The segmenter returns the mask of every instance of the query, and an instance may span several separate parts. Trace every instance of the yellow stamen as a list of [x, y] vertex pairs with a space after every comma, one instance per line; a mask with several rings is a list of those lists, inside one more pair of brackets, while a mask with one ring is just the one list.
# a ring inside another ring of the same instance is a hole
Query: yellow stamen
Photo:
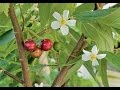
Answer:
[[67, 22], [63, 17], [60, 21], [61, 26], [62, 25], [65, 25]]
[[92, 60], [96, 60], [97, 55], [93, 54], [90, 55], [91, 59]]

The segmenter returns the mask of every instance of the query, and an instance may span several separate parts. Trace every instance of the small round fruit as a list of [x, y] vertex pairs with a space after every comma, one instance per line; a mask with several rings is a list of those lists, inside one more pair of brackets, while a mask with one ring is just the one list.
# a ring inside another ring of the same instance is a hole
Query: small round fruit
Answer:
[[30, 53], [33, 58], [39, 58], [42, 54], [42, 50], [38, 48], [36, 50]]
[[29, 39], [26, 41], [25, 40], [24, 46], [27, 51], [34, 51], [36, 48], [36, 43], [33, 41], [35, 40]]
[[61, 47], [61, 43], [59, 42], [55, 42], [53, 45], [54, 50], [58, 52], [60, 51]]
[[51, 49], [53, 45], [53, 42], [49, 39], [45, 39], [42, 41], [41, 48], [42, 50], [47, 51]]

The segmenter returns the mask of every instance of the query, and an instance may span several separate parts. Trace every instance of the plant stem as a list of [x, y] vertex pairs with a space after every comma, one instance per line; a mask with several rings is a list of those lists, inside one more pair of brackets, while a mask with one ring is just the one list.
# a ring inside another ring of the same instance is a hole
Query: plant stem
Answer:
[[5, 70], [2, 68], [0, 68], [1, 71], [2, 69], [2, 72], [10, 77], [16, 81], [22, 84], [24, 83], [24, 81], [19, 79], [19, 78], [10, 73], [6, 70]]
[[[67, 60], [67, 62], [65, 63], [67, 63], [72, 60], [77, 56], [79, 55], [79, 51], [80, 53], [81, 51], [86, 45], [86, 41], [84, 36], [83, 33], [79, 40], [77, 44], [73, 50], [71, 54]], [[75, 65], [71, 65], [69, 66], [64, 66], [61, 70], [59, 74], [57, 76], [52, 85], [54, 87], [60, 87], [66, 82], [62, 82], [64, 81], [64, 78], [71, 67]], [[74, 56], [74, 57], [73, 58], [73, 56]]]
[[21, 11], [22, 23], [22, 32], [24, 29], [25, 19], [24, 18], [22, 10], [20, 5], [19, 3], [20, 13]]
[[19, 25], [15, 12], [14, 5], [11, 3], [10, 2], [9, 8], [9, 12], [8, 13], [10, 17], [11, 21], [13, 25], [14, 30], [17, 43], [20, 57], [20, 60], [19, 58], [21, 65], [23, 74], [24, 82], [24, 86], [28, 87], [32, 87], [32, 81], [31, 83], [29, 72], [28, 61], [25, 55], [25, 50], [23, 45], [24, 43], [23, 38], [22, 31]]

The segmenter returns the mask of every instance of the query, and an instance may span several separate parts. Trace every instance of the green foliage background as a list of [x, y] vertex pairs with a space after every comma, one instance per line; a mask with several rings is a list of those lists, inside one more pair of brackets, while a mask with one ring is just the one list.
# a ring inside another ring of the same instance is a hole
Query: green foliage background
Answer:
[[[64, 3], [39, 3], [38, 6], [38, 11], [34, 9], [33, 4], [25, 3], [23, 5], [17, 4], [15, 4], [15, 9], [17, 17], [21, 27], [22, 27], [23, 23], [21, 14], [21, 12], [24, 17], [25, 21], [24, 24], [24, 28], [23, 32], [24, 40], [31, 38], [33, 39], [39, 44], [42, 39], [47, 38], [51, 39], [54, 43], [57, 42], [59, 46], [56, 48], [60, 48], [56, 51], [55, 47], [54, 49], [53, 47], [51, 51], [45, 53], [48, 53], [47, 57], [50, 65], [54, 64], [56, 64], [50, 60], [54, 59], [58, 65], [59, 66], [50, 66], [51, 73], [48, 75], [44, 73], [41, 73], [42, 68], [46, 67], [40, 63], [39, 63], [38, 59], [35, 59], [30, 56], [28, 52], [26, 52], [29, 64], [31, 75], [31, 77], [33, 84], [42, 82], [45, 83], [45, 86], [51, 86], [53, 81], [57, 75], [58, 73], [58, 68], [62, 68], [65, 64], [66, 60], [67, 60], [80, 37], [82, 33], [87, 37], [88, 44], [86, 49], [90, 50], [92, 46], [96, 44], [101, 52], [106, 53], [107, 55], [105, 59], [99, 62], [101, 64], [100, 65], [97, 69], [98, 73], [94, 73], [91, 64], [91, 62], [83, 62], [81, 59], [81, 52], [80, 55], [71, 63], [75, 63], [74, 67], [72, 67], [65, 78], [65, 82], [66, 81], [70, 78], [69, 82], [68, 82], [67, 86], [98, 86], [98, 80], [102, 80], [103, 85], [105, 86], [109, 86], [106, 69], [107, 71], [107, 62], [108, 62], [116, 68], [120, 69], [120, 63], [119, 58], [120, 56], [119, 51], [114, 51], [114, 47], [119, 41], [120, 27], [119, 29], [120, 19], [120, 8], [116, 7], [108, 9], [92, 11], [94, 8], [94, 4], [92, 3], [86, 3], [81, 5], [77, 7], [75, 3], [68, 3], [70, 4]], [[9, 17], [7, 12], [8, 12], [9, 5], [7, 4], [0, 4], [1, 11], [0, 12], [0, 66], [8, 71], [22, 79], [22, 74], [20, 66], [19, 59], [18, 51], [14, 34], [12, 25]], [[54, 30], [50, 27], [51, 23], [54, 19], [52, 15], [55, 11], [60, 12], [58, 13], [62, 14], [63, 10], [69, 10], [70, 14], [70, 18], [74, 17], [77, 21], [77, 23], [75, 27], [70, 27], [70, 32], [67, 36], [63, 36], [60, 31], [61, 30]], [[22, 85], [5, 75], [1, 72], [0, 75], [0, 86], [9, 87], [13, 86], [16, 87], [21, 87]], [[80, 67], [83, 63], [88, 70], [93, 78], [88, 80], [85, 80], [77, 76], [76, 72]], [[112, 32], [114, 32], [118, 34], [118, 35], [117, 39], [113, 39]]]

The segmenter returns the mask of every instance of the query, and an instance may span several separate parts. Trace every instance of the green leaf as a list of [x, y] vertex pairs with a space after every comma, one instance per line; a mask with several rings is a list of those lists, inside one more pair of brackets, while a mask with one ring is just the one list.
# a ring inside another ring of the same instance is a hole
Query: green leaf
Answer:
[[10, 55], [12, 51], [16, 49], [17, 49], [17, 46], [14, 39], [11, 43], [10, 41], [10, 43], [7, 47], [4, 54], [3, 54], [5, 58], [9, 53]]
[[108, 15], [116, 9], [105, 9], [103, 10], [90, 11], [80, 12], [74, 14], [74, 15], [78, 21], [83, 22], [93, 22], [94, 20], [94, 22], [100, 19], [104, 16]]
[[95, 6], [94, 3], [85, 3], [77, 7], [76, 8], [74, 14], [77, 14], [81, 12], [93, 10]]
[[[11, 23], [10, 21], [10, 18], [5, 15], [5, 13], [1, 12], [0, 12], [0, 28], [2, 29], [7, 28], [9, 31]], [[8, 28], [9, 26], [9, 30]]]
[[101, 21], [110, 26], [111, 26], [115, 27], [117, 24], [117, 27], [119, 23], [120, 25], [120, 14], [119, 10], [120, 12], [120, 8], [117, 8], [116, 10], [112, 12], [108, 15], [104, 16], [100, 21]]
[[100, 70], [100, 74], [102, 81], [102, 82], [105, 87], [109, 87], [108, 79], [107, 74], [107, 63], [105, 59], [101, 60], [100, 60], [99, 64], [100, 62], [100, 68], [99, 66]]
[[112, 27], [113, 27], [114, 30], [120, 34], [120, 26], [119, 28], [120, 24], [120, 11], [119, 13], [120, 9], [120, 8], [117, 8], [116, 10], [111, 13], [111, 14], [104, 17], [100, 20], [101, 22]]
[[70, 68], [68, 72], [64, 78], [64, 81], [61, 83], [65, 83], [75, 72], [76, 71], [80, 68], [83, 63], [83, 61], [82, 60], [78, 60], [74, 66], [71, 67], [73, 68]]
[[0, 10], [1, 8], [0, 12], [4, 12], [6, 16], [8, 16], [8, 12], [9, 4], [7, 3], [0, 3]]
[[90, 40], [93, 40], [97, 45], [100, 50], [105, 51], [103, 50], [109, 51], [113, 51], [114, 47], [114, 42], [112, 36], [112, 28], [104, 24], [100, 23], [96, 23], [98, 22], [94, 23], [89, 23], [85, 24], [85, 23], [81, 25], [82, 32], [86, 35], [84, 36], [86, 36], [90, 38], [92, 39]]
[[13, 30], [10, 30], [6, 32], [0, 36], [0, 45], [1, 45], [5, 44], [9, 42], [15, 38]]
[[44, 29], [45, 26], [49, 21], [50, 10], [51, 10], [53, 4], [49, 3], [39, 3], [38, 9], [39, 7], [39, 12], [41, 24], [41, 25]]
[[120, 69], [120, 56], [117, 55], [113, 53], [109, 52], [104, 52], [108, 55], [106, 55], [106, 59], [110, 64], [116, 68]]
[[[61, 67], [64, 63], [65, 64], [66, 61], [69, 55], [68, 54], [67, 50], [65, 49], [66, 50], [63, 49], [58, 53], [60, 53], [58, 57], [58, 63]], [[63, 55], [63, 50], [64, 50], [64, 54]]]
[[97, 78], [96, 79], [96, 74], [94, 73], [92, 65], [90, 61], [88, 61], [84, 63], [84, 65], [93, 78], [100, 87], [101, 85]]

